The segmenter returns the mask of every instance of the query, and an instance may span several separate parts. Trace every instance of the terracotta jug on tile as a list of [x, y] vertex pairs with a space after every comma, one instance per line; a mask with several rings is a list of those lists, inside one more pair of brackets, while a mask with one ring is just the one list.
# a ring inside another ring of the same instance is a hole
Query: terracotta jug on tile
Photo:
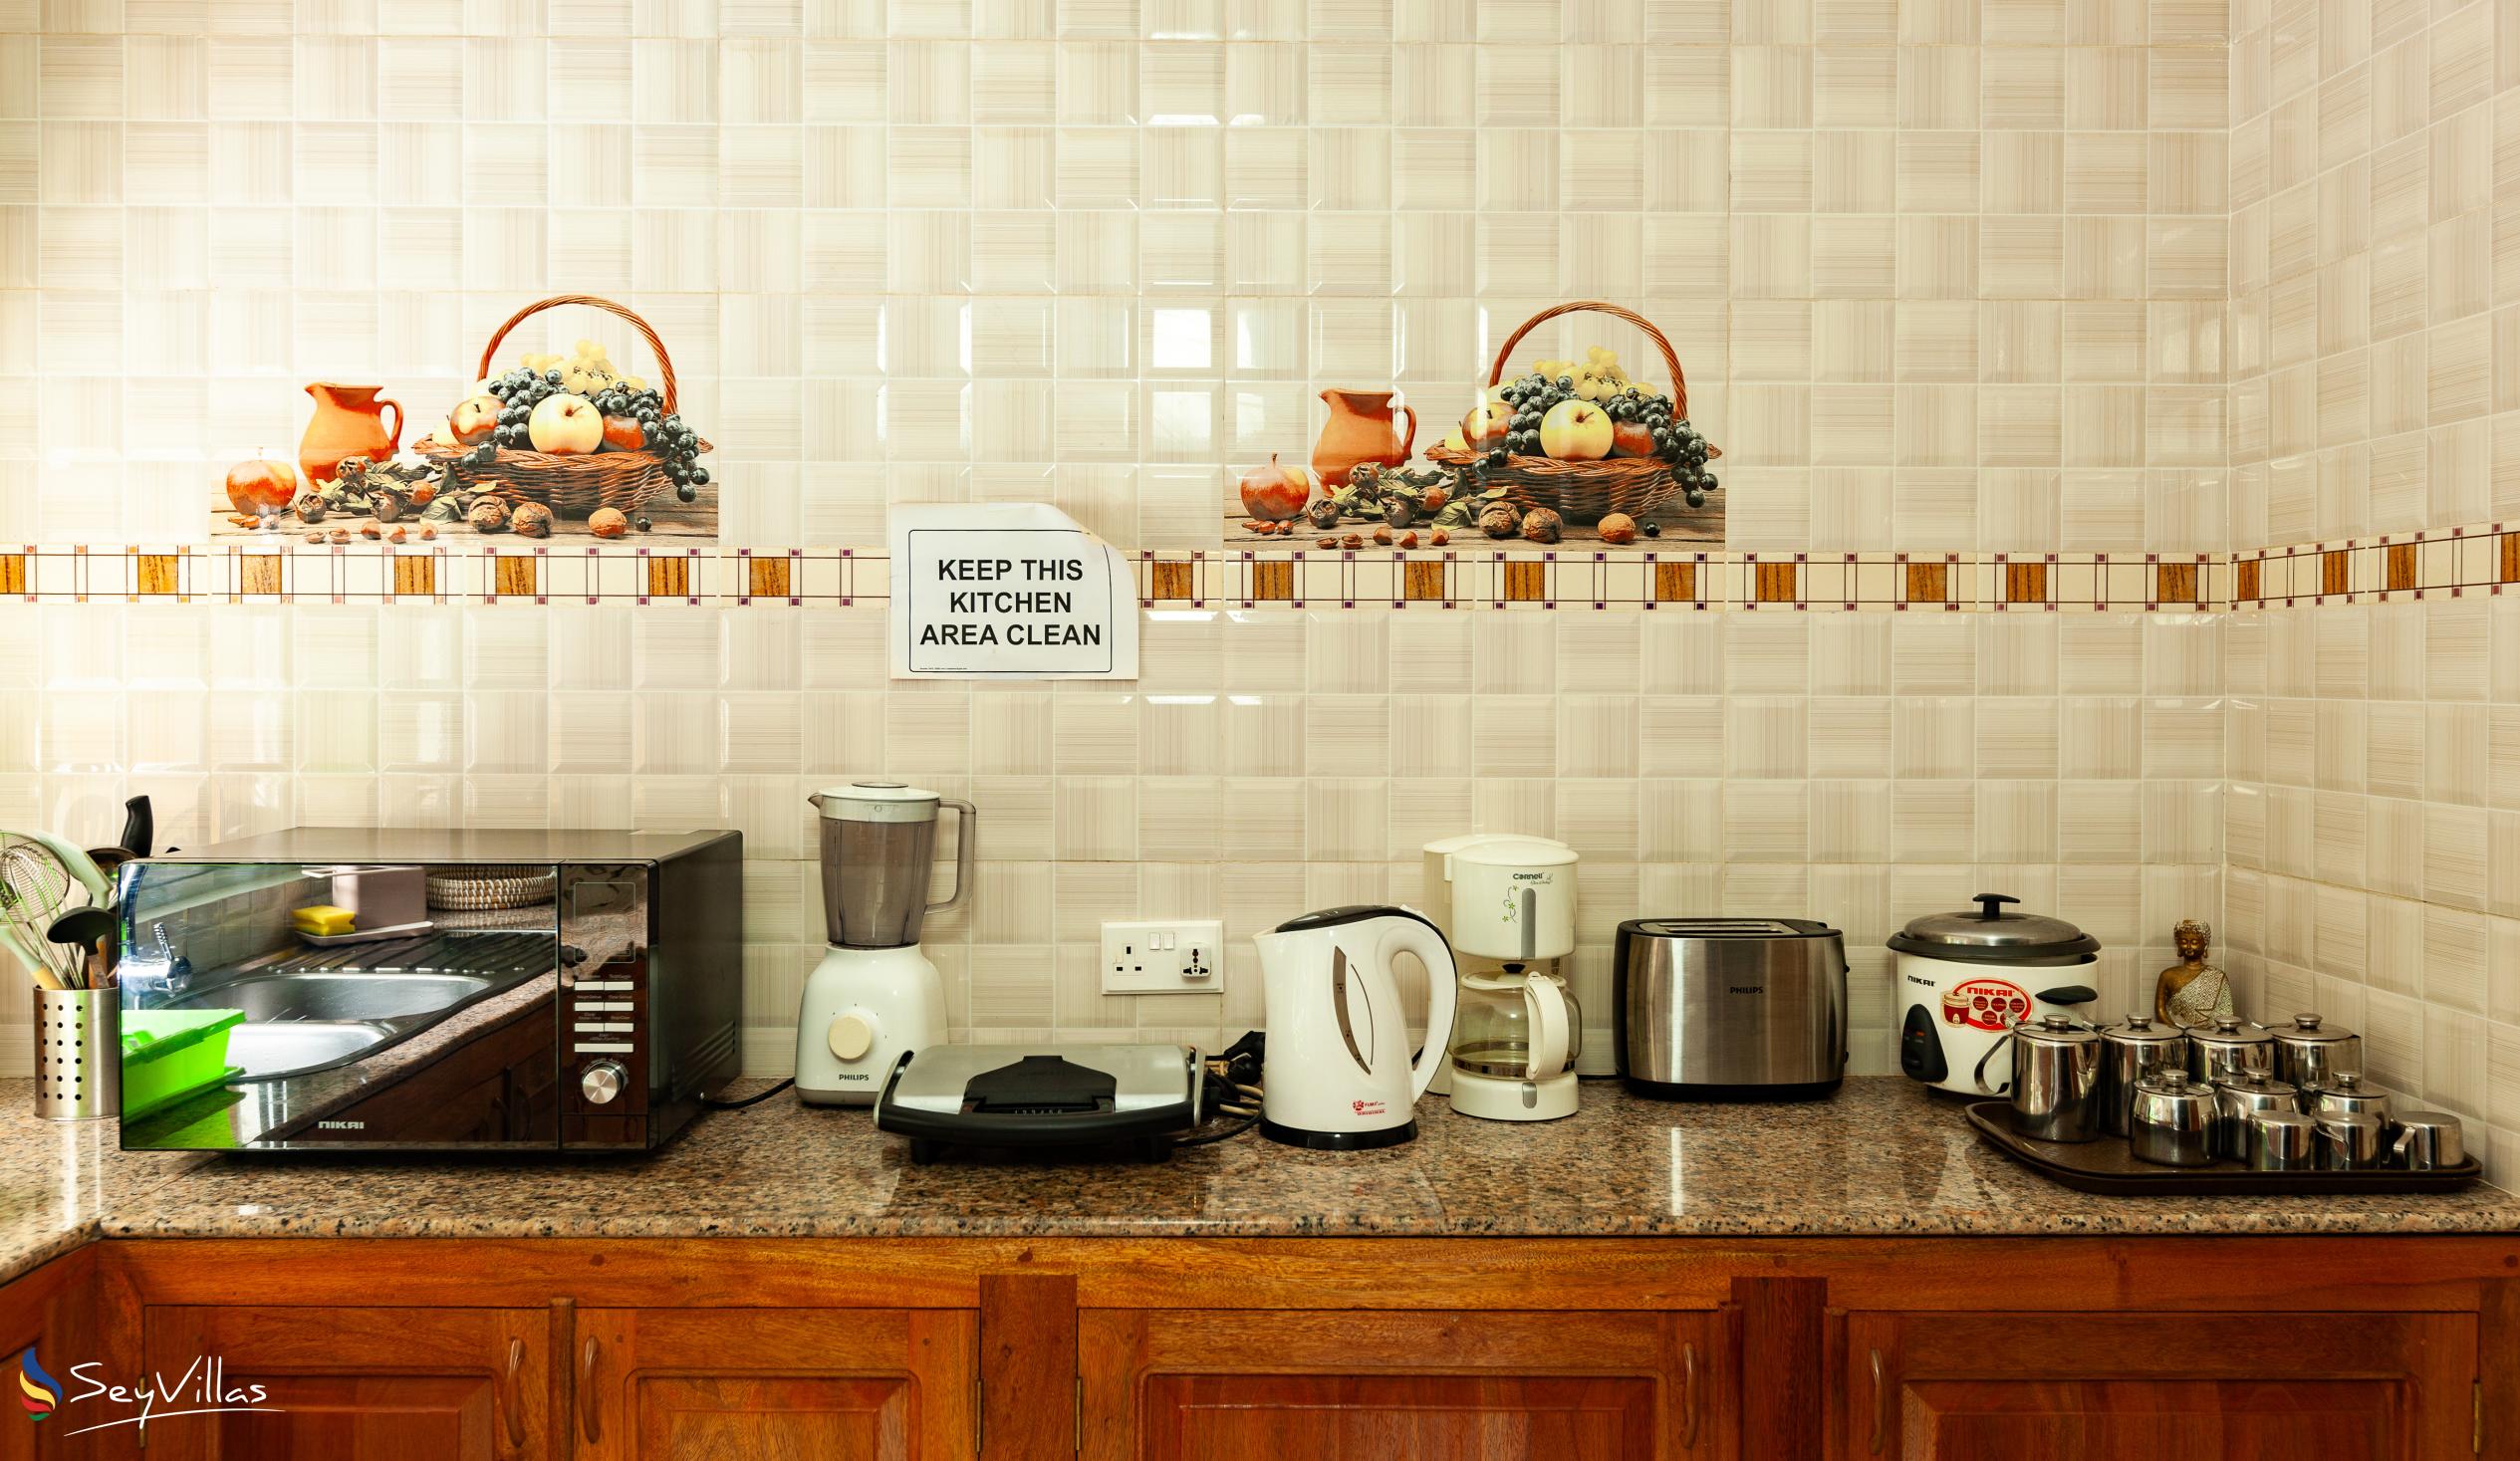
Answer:
[[[363, 456], [378, 462], [391, 457], [397, 449], [404, 414], [398, 402], [380, 397], [381, 386], [315, 381], [304, 388], [318, 403], [300, 444], [300, 466], [307, 479], [328, 484], [336, 479], [338, 463], [348, 456]], [[393, 413], [393, 424], [388, 431], [381, 414], [389, 407]]]
[[[1391, 404], [1395, 392], [1331, 389], [1321, 391], [1321, 398], [1329, 407], [1329, 417], [1313, 450], [1311, 464], [1326, 489], [1335, 490], [1349, 486], [1351, 471], [1360, 464], [1372, 463], [1384, 468], [1397, 467], [1406, 461], [1412, 448], [1416, 419], [1410, 407]], [[1407, 418], [1405, 431], [1395, 430], [1394, 411]]]

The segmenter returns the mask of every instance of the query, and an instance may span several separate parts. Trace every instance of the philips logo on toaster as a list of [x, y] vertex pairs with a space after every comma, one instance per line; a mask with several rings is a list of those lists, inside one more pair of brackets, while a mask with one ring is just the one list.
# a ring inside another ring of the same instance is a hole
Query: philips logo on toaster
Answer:
[[1727, 993], [1734, 995], [1764, 995], [1764, 985], [1735, 985], [1727, 987]]

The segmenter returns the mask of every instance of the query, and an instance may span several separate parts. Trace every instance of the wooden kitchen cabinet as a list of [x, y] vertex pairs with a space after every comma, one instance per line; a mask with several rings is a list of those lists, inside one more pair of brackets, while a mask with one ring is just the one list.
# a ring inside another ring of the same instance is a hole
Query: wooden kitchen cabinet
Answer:
[[141, 1316], [144, 1372], [171, 1378], [215, 1356], [223, 1392], [263, 1385], [268, 1408], [178, 1415], [203, 1404], [197, 1395], [181, 1394], [157, 1404], [145, 1438], [145, 1456], [166, 1461], [535, 1461], [557, 1454], [551, 1436], [549, 1316], [541, 1309], [302, 1308], [243, 1306], [151, 1306]]
[[575, 1461], [748, 1461], [752, 1458], [812, 1458], [816, 1461], [938, 1461], [975, 1454], [976, 1319], [969, 1311], [741, 1309], [598, 1309], [578, 1311], [573, 1367]]
[[1080, 1313], [1078, 1343], [1084, 1461], [1244, 1461], [1248, 1458], [1299, 1457], [1336, 1461], [1671, 1461], [1734, 1455], [1733, 1375], [1724, 1315], [1713, 1313], [1089, 1311]]
[[1854, 1461], [1994, 1461], [2036, 1456], [2051, 1461], [2373, 1461], [2471, 1455], [2478, 1333], [2474, 1316], [2449, 1314], [1996, 1313], [1853, 1313], [1844, 1317], [1842, 1408], [1833, 1454]]

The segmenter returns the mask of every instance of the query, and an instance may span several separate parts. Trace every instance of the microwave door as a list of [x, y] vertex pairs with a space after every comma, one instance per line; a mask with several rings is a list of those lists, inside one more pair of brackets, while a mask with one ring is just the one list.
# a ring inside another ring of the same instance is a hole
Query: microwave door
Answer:
[[[555, 867], [296, 868], [275, 864], [194, 865], [169, 878], [168, 896], [151, 898], [144, 865], [127, 901], [126, 940], [139, 952], [141, 977], [124, 985], [125, 1052], [126, 1149], [552, 1149], [558, 1145], [559, 948]], [[291, 910], [324, 903], [345, 876], [404, 870], [432, 878], [428, 913], [375, 937], [308, 936], [297, 929]], [[436, 907], [437, 887], [480, 883], [499, 873], [503, 906], [467, 909]]]

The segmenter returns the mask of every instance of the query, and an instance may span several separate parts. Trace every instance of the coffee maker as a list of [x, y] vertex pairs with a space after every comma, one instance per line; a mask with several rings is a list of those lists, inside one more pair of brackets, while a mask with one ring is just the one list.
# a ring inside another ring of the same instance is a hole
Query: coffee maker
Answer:
[[1556, 841], [1519, 835], [1479, 834], [1433, 842], [1424, 848], [1426, 894], [1453, 949], [1460, 985], [1448, 1066], [1450, 1098], [1455, 1112], [1495, 1120], [1546, 1120], [1572, 1115], [1578, 1107], [1577, 1057], [1581, 1054], [1582, 1013], [1567, 986], [1564, 967], [1575, 948], [1576, 852]]
[[[958, 906], [972, 882], [976, 814], [971, 804], [895, 783], [869, 781], [824, 790], [807, 799], [820, 813], [822, 883], [829, 949], [806, 982], [801, 1002], [795, 1079], [798, 1095], [807, 1103], [871, 1105], [900, 1057], [946, 1041], [945, 1004], [937, 971], [917, 946], [923, 916]], [[959, 815], [955, 881], [950, 895], [939, 902], [927, 901], [939, 811], [948, 807]]]

